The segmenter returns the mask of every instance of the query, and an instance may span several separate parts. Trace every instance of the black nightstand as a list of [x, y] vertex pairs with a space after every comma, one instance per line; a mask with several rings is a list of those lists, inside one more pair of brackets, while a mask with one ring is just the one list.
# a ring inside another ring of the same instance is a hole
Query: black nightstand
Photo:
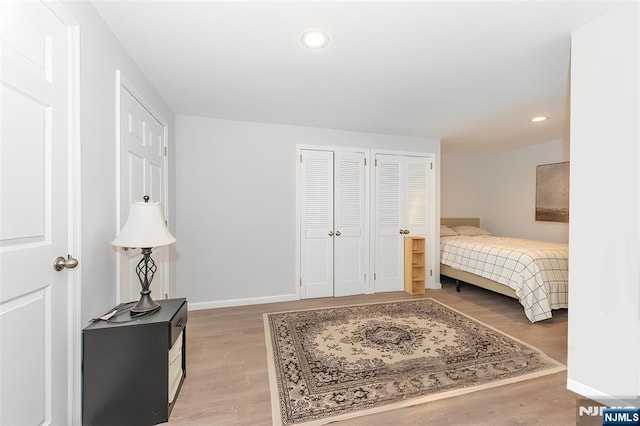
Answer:
[[[138, 426], [153, 425], [167, 421], [186, 374], [186, 339], [187, 305], [186, 298], [157, 301], [163, 308], [154, 314], [125, 323], [96, 322], [83, 329], [82, 394], [82, 413], [83, 425], [133, 425]], [[128, 319], [123, 314], [118, 320]]]

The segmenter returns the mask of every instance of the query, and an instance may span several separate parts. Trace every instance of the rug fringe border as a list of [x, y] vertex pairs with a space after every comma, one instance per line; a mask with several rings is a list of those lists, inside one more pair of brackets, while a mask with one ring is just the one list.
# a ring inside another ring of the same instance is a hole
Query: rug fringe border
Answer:
[[[267, 365], [271, 404], [272, 422], [273, 425], [282, 425], [280, 413], [280, 407], [279, 394], [275, 366], [275, 361], [274, 352], [272, 344], [272, 340], [271, 331], [269, 323], [269, 315], [277, 312], [273, 312], [271, 313], [263, 313], [263, 323], [265, 336], [265, 340], [267, 360]], [[283, 313], [289, 311], [282, 311], [276, 313]]]

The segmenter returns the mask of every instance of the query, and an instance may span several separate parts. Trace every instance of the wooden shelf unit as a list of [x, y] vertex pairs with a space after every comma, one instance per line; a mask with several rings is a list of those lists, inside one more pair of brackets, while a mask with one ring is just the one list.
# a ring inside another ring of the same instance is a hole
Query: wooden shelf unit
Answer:
[[411, 295], [421, 295], [425, 294], [425, 274], [426, 260], [425, 237], [404, 237], [404, 291]]

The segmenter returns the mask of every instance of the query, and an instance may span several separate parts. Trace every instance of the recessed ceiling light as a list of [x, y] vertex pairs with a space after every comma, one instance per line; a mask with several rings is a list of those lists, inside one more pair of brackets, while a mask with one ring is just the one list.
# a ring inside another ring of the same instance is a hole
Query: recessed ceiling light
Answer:
[[549, 117], [545, 116], [536, 116], [529, 120], [531, 121], [529, 122], [536, 123], [545, 121], [549, 119]]
[[301, 41], [304, 46], [308, 48], [315, 49], [319, 49], [324, 47], [329, 43], [329, 38], [327, 34], [323, 31], [316, 29], [310, 29], [302, 33]]

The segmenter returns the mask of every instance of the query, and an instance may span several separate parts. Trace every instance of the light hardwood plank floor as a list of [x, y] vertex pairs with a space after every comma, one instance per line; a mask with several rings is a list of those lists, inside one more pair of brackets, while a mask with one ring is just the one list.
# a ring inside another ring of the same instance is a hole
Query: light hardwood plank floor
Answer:
[[[335, 298], [330, 298], [195, 311], [190, 311], [187, 329], [187, 375], [169, 421], [169, 425], [271, 425], [271, 409], [262, 313], [331, 306], [407, 299], [413, 297], [401, 292]], [[503, 425], [572, 425], [576, 423], [576, 403], [578, 396], [566, 389], [566, 371], [539, 378], [410, 407], [343, 421], [340, 425], [475, 425], [480, 424]], [[566, 365], [567, 351], [567, 310], [553, 311], [553, 319], [531, 324], [524, 315], [523, 308], [516, 300], [469, 285], [463, 285], [461, 293], [456, 293], [454, 284], [444, 278], [443, 290], [428, 290], [426, 295], [538, 348], [550, 356]]]

